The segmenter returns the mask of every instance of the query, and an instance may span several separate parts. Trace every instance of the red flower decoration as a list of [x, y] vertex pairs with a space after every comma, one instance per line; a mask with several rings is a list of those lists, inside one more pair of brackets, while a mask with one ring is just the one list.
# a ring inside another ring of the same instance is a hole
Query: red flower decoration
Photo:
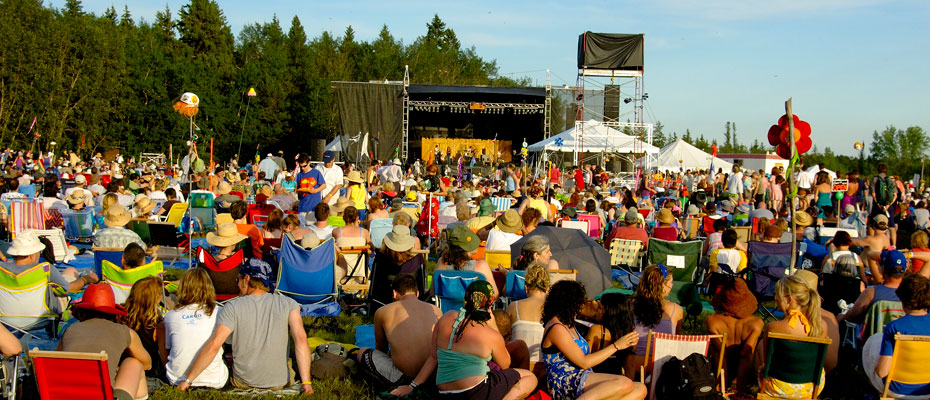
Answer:
[[[770, 127], [768, 134], [768, 140], [771, 145], [776, 146], [776, 153], [781, 157], [787, 159], [791, 157], [790, 151], [789, 130], [787, 116], [783, 115], [779, 120], [777, 124]], [[793, 115], [794, 129], [793, 139], [795, 142], [798, 154], [803, 154], [810, 150], [812, 146], [812, 141], [810, 137], [811, 131], [810, 124], [805, 121], [799, 119], [798, 115]]]

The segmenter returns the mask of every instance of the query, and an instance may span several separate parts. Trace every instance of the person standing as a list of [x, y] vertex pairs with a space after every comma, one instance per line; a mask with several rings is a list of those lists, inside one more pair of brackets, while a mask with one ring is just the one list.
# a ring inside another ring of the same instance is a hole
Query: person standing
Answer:
[[305, 215], [312, 212], [316, 206], [322, 199], [320, 192], [324, 190], [327, 185], [323, 176], [319, 169], [315, 169], [311, 166], [309, 154], [301, 153], [298, 158], [298, 164], [300, 171], [296, 177], [297, 187], [296, 191], [299, 197], [298, 212]]
[[335, 165], [334, 161], [335, 155], [332, 151], [326, 151], [323, 155], [323, 163], [315, 167], [321, 174], [326, 185], [321, 191], [322, 200], [331, 206], [334, 206], [339, 196], [340, 190], [344, 184], [344, 176], [342, 168]]
[[276, 175], [280, 169], [276, 161], [275, 161], [272, 153], [268, 153], [265, 159], [262, 160], [259, 164], [259, 170], [265, 173], [265, 176], [268, 181], [274, 182]]

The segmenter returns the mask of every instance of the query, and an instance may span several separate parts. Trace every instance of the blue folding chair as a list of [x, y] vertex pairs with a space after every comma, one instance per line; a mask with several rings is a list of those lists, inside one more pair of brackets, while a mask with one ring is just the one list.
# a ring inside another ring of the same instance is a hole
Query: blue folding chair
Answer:
[[759, 305], [759, 310], [764, 319], [776, 319], [774, 313], [763, 305], [763, 301], [774, 299], [776, 282], [787, 275], [792, 256], [792, 243], [778, 243], [750, 242], [748, 247], [749, 253], [748, 268], [750, 275], [748, 282], [749, 288], [757, 298]]
[[93, 228], [94, 222], [94, 212], [91, 210], [82, 210], [78, 211], [61, 209], [60, 212], [63, 220], [66, 239], [76, 246], [89, 246], [93, 244], [94, 234]]
[[321, 316], [320, 309], [327, 316], [334, 309], [337, 316], [340, 311], [337, 303], [338, 287], [335, 280], [334, 269], [336, 265], [336, 254], [334, 240], [330, 238], [312, 250], [303, 249], [289, 240], [283, 240], [278, 258], [279, 264], [275, 292], [289, 296], [302, 305], [302, 314]]
[[484, 276], [478, 272], [470, 271], [444, 270], [436, 270], [433, 275], [433, 291], [435, 295], [437, 306], [441, 309], [443, 313], [454, 310], [457, 310], [463, 307], [467, 287], [473, 282], [480, 280], [485, 280]]
[[30, 200], [34, 199], [36, 194], [36, 189], [37, 191], [35, 184], [30, 184], [26, 185], [21, 185], [19, 186], [17, 191], [27, 196], [28, 199]]
[[98, 277], [103, 277], [102, 268], [102, 263], [104, 260], [108, 261], [117, 266], [122, 266], [122, 260], [123, 250], [111, 249], [94, 248], [92, 249], [94, 256], [94, 271]]
[[506, 276], [504, 293], [507, 298], [511, 301], [523, 299], [527, 297], [525, 276], [526, 270], [511, 270]]

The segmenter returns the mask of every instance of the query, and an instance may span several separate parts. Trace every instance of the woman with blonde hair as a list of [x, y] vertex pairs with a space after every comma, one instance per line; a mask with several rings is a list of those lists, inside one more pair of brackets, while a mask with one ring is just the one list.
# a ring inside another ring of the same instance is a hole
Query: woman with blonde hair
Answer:
[[371, 220], [378, 219], [390, 218], [390, 215], [386, 208], [384, 204], [378, 196], [373, 196], [368, 199], [368, 211], [365, 217], [365, 220], [363, 224], [368, 229]]
[[522, 340], [527, 344], [531, 362], [538, 362], [540, 358], [540, 345], [544, 331], [541, 321], [543, 307], [550, 285], [550, 277], [545, 264], [534, 262], [527, 269], [525, 275], [525, 287], [527, 298], [509, 304], [507, 311], [513, 321], [512, 328], [512, 340]]
[[[764, 329], [762, 342], [755, 348], [756, 364], [760, 369], [766, 360], [767, 339], [768, 333], [772, 332], [799, 336], [823, 338], [827, 337], [822, 323], [820, 297], [816, 290], [808, 285], [803, 278], [797, 275], [789, 275], [779, 280], [775, 286], [775, 297], [778, 308], [784, 312], [784, 318], [767, 324]], [[773, 397], [790, 399], [795, 398], [810, 398], [814, 383], [812, 382], [795, 384], [781, 381], [771, 377], [760, 378], [759, 393]], [[824, 383], [824, 374], [822, 373], [817, 387], [822, 390]], [[815, 399], [820, 393], [814, 393]]]
[[[159, 308], [163, 297], [163, 284], [161, 278], [154, 276], [150, 276], [141, 279], [133, 284], [125, 304], [127, 315], [118, 318], [118, 322], [127, 326], [137, 333], [144, 347], [153, 360], [160, 360], [158, 348], [158, 337], [163, 335], [163, 329], [161, 312]], [[152, 369], [146, 372], [147, 376], [156, 377], [161, 379], [164, 375], [165, 371], [163, 362], [153, 362]]]
[[[177, 294], [178, 302], [174, 309], [165, 315], [164, 324], [164, 334], [159, 337], [159, 348], [162, 358], [166, 363], [166, 375], [168, 382], [174, 385], [180, 384], [198, 351], [211, 336], [220, 307], [217, 305], [214, 287], [206, 270], [202, 268], [194, 268], [184, 272], [182, 276]], [[195, 378], [191, 385], [219, 389], [225, 386], [228, 376], [228, 370], [223, 361], [223, 351], [220, 350], [205, 370]]]
[[289, 214], [282, 220], [282, 237], [286, 236], [296, 242], [300, 241], [306, 233], [311, 232], [311, 230], [306, 228], [301, 225], [300, 220], [295, 214]]

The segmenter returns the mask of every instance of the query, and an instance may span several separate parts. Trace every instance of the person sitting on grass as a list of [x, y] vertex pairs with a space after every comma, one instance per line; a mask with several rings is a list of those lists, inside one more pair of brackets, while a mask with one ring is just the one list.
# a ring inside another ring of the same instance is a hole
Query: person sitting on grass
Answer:
[[118, 317], [117, 321], [127, 326], [137, 333], [145, 349], [153, 361], [153, 367], [146, 372], [147, 376], [163, 379], [164, 375], [164, 360], [159, 359], [158, 342], [164, 334], [164, 328], [162, 324], [162, 317], [159, 307], [161, 302], [164, 297], [162, 280], [156, 276], [148, 276], [134, 283], [125, 304], [127, 315]]
[[[152, 360], [135, 331], [126, 326], [115, 322], [117, 317], [128, 315], [123, 307], [115, 303], [114, 295], [110, 286], [104, 283], [88, 285], [81, 299], [73, 303], [72, 310], [74, 317], [79, 321], [69, 326], [63, 334], [58, 346], [59, 351], [98, 353], [104, 350], [108, 356], [107, 361], [114, 398], [120, 400], [145, 399], [148, 395], [145, 371], [152, 368]], [[120, 358], [125, 353], [128, 357]]]
[[[424, 346], [431, 338], [434, 325], [442, 315], [441, 310], [434, 305], [418, 300], [419, 293], [416, 280], [412, 274], [399, 274], [392, 283], [394, 302], [379, 308], [374, 315], [376, 349], [362, 348], [350, 353], [350, 357], [356, 359], [362, 370], [374, 378], [379, 386], [394, 388], [397, 396], [404, 396], [410, 393], [418, 384], [414, 379], [429, 358], [431, 352], [428, 346]], [[419, 384], [427, 383], [421, 380]]]
[[228, 301], [218, 315], [213, 333], [197, 354], [186, 373], [179, 378], [178, 390], [187, 390], [203, 371], [213, 363], [223, 344], [229, 341], [235, 356], [230, 382], [234, 387], [243, 389], [254, 388], [277, 390], [289, 384], [290, 378], [286, 360], [288, 356], [288, 329], [293, 340], [297, 370], [304, 395], [313, 393], [310, 378], [310, 352], [298, 302], [281, 294], [273, 294], [272, 271], [270, 265], [259, 260], [252, 260], [240, 268], [237, 283], [241, 295]]
[[[720, 286], [720, 290], [712, 297], [712, 303], [715, 313], [707, 317], [705, 324], [708, 332], [715, 335], [726, 334], [724, 367], [727, 375], [731, 380], [735, 378], [735, 391], [739, 394], [748, 394], [750, 383], [752, 379], [752, 357], [764, 326], [763, 320], [753, 315], [759, 303], [742, 278], [736, 277], [724, 281]], [[733, 382], [726, 382], [727, 386]]]
[[[188, 369], [198, 351], [211, 336], [220, 308], [216, 302], [215, 291], [208, 272], [202, 268], [194, 268], [184, 272], [180, 281], [177, 296], [178, 302], [174, 309], [168, 312], [164, 318], [164, 332], [159, 337], [159, 349], [162, 360], [166, 362], [166, 378], [170, 384], [177, 385], [181, 383], [180, 379]], [[210, 363], [191, 385], [197, 387], [224, 388], [228, 379], [228, 370], [223, 361], [223, 352], [220, 348]]]

